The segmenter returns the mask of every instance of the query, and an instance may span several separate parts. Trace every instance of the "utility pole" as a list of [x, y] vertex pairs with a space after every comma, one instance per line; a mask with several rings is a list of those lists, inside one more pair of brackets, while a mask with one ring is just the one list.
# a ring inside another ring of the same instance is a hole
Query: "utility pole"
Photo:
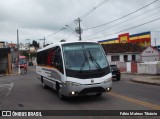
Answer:
[[20, 71], [19, 60], [19, 54], [20, 56], [19, 47], [19, 37], [18, 28], [17, 31], [17, 47], [18, 53], [17, 62], [16, 62], [18, 66], [18, 72], [20, 75]]
[[79, 34], [79, 40], [81, 41], [82, 40], [81, 37], [82, 31], [80, 22], [81, 22], [80, 18], [78, 18], [78, 19], [74, 21], [78, 22], [78, 28], [74, 29], [77, 31], [75, 32]]
[[44, 36], [44, 46], [42, 47], [45, 47], [45, 40], [46, 40]]
[[19, 61], [19, 37], [18, 28], [17, 31], [17, 48], [18, 54], [17, 61], [18, 61], [17, 64]]
[[79, 39], [81, 42], [81, 31], [80, 22], [81, 22], [80, 18], [78, 18], [79, 28]]

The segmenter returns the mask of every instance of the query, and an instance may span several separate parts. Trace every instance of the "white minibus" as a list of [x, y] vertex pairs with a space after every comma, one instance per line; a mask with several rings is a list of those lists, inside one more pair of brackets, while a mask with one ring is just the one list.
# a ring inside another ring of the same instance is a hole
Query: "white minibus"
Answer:
[[98, 42], [77, 41], [73, 42], [58, 42], [47, 46], [37, 51], [37, 64], [36, 68], [37, 76], [40, 80], [41, 81], [44, 88], [48, 86], [52, 88], [58, 92], [59, 99], [63, 99], [67, 97], [75, 96], [88, 95], [93, 95], [100, 96], [103, 94], [102, 93], [111, 91], [112, 85], [112, 76], [111, 72], [110, 67], [107, 60], [106, 55], [102, 47]]

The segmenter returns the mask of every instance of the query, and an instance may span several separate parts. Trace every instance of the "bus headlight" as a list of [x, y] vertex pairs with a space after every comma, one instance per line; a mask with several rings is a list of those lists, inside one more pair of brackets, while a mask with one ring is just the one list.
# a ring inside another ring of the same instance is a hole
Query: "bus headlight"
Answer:
[[75, 82], [66, 81], [64, 84], [66, 86], [80, 86], [80, 84]]
[[106, 80], [102, 83], [107, 83], [113, 80], [111, 79], [113, 78], [110, 78]]

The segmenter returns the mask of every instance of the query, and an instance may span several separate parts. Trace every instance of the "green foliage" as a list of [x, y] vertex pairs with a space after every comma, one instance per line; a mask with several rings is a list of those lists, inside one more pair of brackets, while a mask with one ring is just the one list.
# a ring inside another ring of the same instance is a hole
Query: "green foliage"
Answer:
[[[27, 51], [21, 51], [20, 54], [21, 55], [25, 56], [29, 58], [29, 52]], [[37, 53], [30, 53], [30, 58], [38, 56], [37, 55]]]
[[39, 48], [39, 43], [36, 42], [38, 41], [33, 40], [32, 45], [33, 46], [36, 48]]

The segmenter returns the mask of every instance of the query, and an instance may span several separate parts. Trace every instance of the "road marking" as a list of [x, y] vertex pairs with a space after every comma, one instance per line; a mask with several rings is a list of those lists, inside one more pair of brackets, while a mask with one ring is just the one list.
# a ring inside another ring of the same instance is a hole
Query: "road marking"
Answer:
[[108, 94], [115, 97], [125, 100], [127, 100], [127, 101], [135, 103], [141, 105], [148, 107], [153, 109], [160, 110], [160, 106], [158, 105], [156, 105], [146, 102], [135, 99], [131, 98], [121, 95], [115, 93], [109, 92]]
[[[5, 97], [8, 97], [9, 94], [14, 84], [15, 83], [11, 83], [9, 84], [0, 84], [0, 89], [3, 88], [1, 89], [6, 89], [6, 93], [5, 91], [4, 94], [5, 96], [1, 97], [0, 100], [2, 100], [2, 102], [0, 102], [0, 107], [1, 107], [3, 100]], [[2, 95], [3, 95], [3, 94], [2, 93]]]
[[14, 84], [15, 83], [11, 83], [9, 84], [0, 84], [0, 88], [7, 88], [8, 89], [7, 96], [8, 96]]
[[9, 89], [8, 94], [7, 92], [7, 96], [8, 96], [14, 84], [15, 83], [11, 83]]

